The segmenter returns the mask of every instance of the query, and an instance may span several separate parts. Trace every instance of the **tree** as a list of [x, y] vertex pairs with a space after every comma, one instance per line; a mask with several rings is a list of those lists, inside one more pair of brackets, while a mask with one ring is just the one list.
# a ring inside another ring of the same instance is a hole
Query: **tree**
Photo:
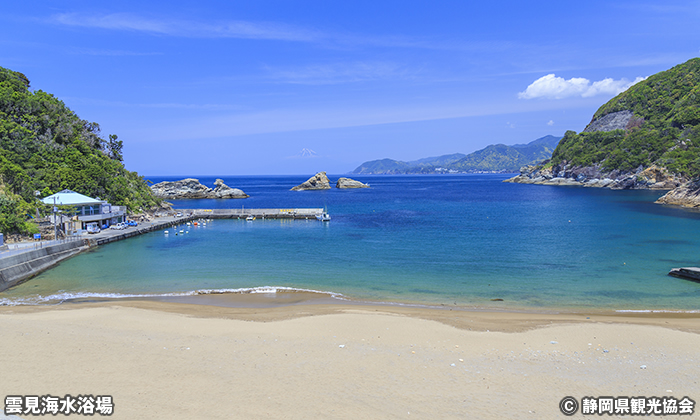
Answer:
[[122, 153], [123, 143], [121, 140], [117, 140], [118, 136], [114, 134], [110, 134], [109, 139], [108, 148], [110, 157], [115, 160], [121, 162], [123, 161], [123, 157]]

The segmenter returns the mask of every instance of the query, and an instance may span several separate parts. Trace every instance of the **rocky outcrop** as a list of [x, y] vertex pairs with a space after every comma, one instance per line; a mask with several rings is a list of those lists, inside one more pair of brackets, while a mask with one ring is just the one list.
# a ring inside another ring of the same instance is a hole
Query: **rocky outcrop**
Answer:
[[166, 181], [152, 185], [151, 189], [156, 197], [166, 199], [191, 199], [214, 198], [247, 198], [249, 196], [239, 189], [229, 187], [220, 179], [216, 180], [214, 189], [208, 187], [200, 183], [198, 179], [190, 178], [177, 181], [170, 182]]
[[220, 198], [224, 199], [231, 198], [245, 198], [250, 197], [239, 189], [230, 187], [225, 184], [222, 179], [217, 179], [215, 182], [215, 187], [212, 192], [215, 196], [214, 198]]
[[700, 181], [686, 183], [670, 191], [656, 201], [659, 204], [665, 204], [676, 205], [686, 207], [696, 208], [700, 207]]
[[598, 131], [607, 132], [620, 129], [627, 130], [633, 127], [638, 127], [643, 123], [644, 119], [635, 117], [632, 111], [624, 110], [605, 115], [591, 122], [582, 132], [594, 132]]
[[369, 185], [356, 180], [350, 179], [351, 178], [340, 177], [336, 184], [336, 188], [342, 189], [359, 188], [369, 188]]
[[548, 185], [562, 185], [596, 187], [616, 189], [650, 189], [669, 190], [675, 188], [688, 181], [687, 179], [677, 175], [669, 173], [665, 168], [654, 165], [647, 168], [640, 167], [633, 171], [602, 171], [599, 165], [583, 167], [556, 166], [546, 166], [528, 166], [521, 168], [521, 173], [517, 176], [504, 181], [518, 183]]
[[290, 189], [293, 191], [318, 190], [326, 190], [331, 188], [329, 180], [325, 172], [319, 172], [305, 182]]

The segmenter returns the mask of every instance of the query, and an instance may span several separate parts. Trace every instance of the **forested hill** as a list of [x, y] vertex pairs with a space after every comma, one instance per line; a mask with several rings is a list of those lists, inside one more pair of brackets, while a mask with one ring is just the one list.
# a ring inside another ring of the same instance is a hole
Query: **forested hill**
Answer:
[[654, 164], [665, 168], [672, 173], [695, 179], [700, 178], [700, 58], [695, 58], [670, 69], [656, 74], [626, 90], [598, 109], [588, 127], [580, 134], [568, 131], [553, 154], [548, 166], [560, 172], [570, 172], [572, 168], [596, 166], [602, 171], [628, 172]]
[[549, 135], [526, 144], [508, 145], [498, 144], [492, 145], [467, 155], [459, 153], [407, 162], [385, 159], [365, 162], [352, 172], [356, 174], [412, 174], [495, 172], [516, 172], [523, 166], [537, 163], [550, 158], [554, 149], [561, 138]]
[[41, 214], [47, 209], [37, 200], [66, 188], [92, 197], [99, 197], [114, 204], [127, 206], [130, 211], [144, 210], [160, 204], [158, 200], [154, 198], [144, 179], [124, 168], [121, 151], [123, 143], [111, 134], [108, 141], [101, 137], [99, 125], [81, 119], [61, 101], [52, 95], [41, 90], [31, 91], [29, 80], [24, 74], [0, 67], [0, 233], [31, 233], [37, 228], [29, 220], [38, 210]]

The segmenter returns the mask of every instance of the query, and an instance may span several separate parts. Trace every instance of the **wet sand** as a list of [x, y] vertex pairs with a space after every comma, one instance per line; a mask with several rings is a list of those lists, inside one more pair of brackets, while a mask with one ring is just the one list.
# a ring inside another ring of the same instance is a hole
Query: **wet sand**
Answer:
[[[2, 355], [0, 395], [113, 395], [115, 418], [301, 419], [318, 418], [441, 418], [563, 418], [558, 405], [564, 396], [669, 396], [700, 401], [700, 357], [700, 314], [646, 313], [551, 313], [457, 310], [338, 302], [332, 298], [291, 294], [231, 295], [203, 295], [169, 301], [149, 300], [66, 303], [51, 307], [0, 307], [0, 349]], [[572, 418], [585, 418], [579, 412]]]

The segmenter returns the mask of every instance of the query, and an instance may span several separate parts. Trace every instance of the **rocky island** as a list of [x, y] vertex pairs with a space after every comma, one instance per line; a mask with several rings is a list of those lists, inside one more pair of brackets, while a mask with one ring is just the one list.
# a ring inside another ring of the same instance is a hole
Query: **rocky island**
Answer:
[[361, 188], [369, 188], [369, 185], [356, 180], [344, 177], [340, 177], [336, 184], [336, 188], [342, 189]]
[[166, 181], [155, 184], [150, 187], [154, 195], [159, 198], [166, 199], [204, 199], [202, 198], [217, 199], [248, 198], [249, 196], [239, 189], [230, 187], [225, 184], [222, 179], [215, 180], [215, 188], [210, 188], [200, 183], [198, 179], [189, 178], [178, 181]]
[[504, 182], [511, 182], [550, 185], [570, 185], [624, 189], [649, 189], [672, 190], [656, 203], [697, 207], [700, 203], [700, 102], [700, 58], [694, 58], [669, 70], [658, 73], [632, 86], [599, 108], [586, 128], [580, 133], [568, 131], [555, 149], [550, 160], [521, 168], [521, 174]]
[[320, 190], [326, 190], [331, 188], [329, 180], [325, 172], [319, 172], [309, 179], [303, 183], [290, 189], [293, 191]]
[[[331, 183], [325, 171], [316, 174], [300, 185], [291, 188], [292, 191], [321, 190], [326, 190], [331, 189]], [[349, 178], [341, 177], [336, 184], [336, 188], [342, 189], [363, 188], [369, 188], [369, 185]]]

